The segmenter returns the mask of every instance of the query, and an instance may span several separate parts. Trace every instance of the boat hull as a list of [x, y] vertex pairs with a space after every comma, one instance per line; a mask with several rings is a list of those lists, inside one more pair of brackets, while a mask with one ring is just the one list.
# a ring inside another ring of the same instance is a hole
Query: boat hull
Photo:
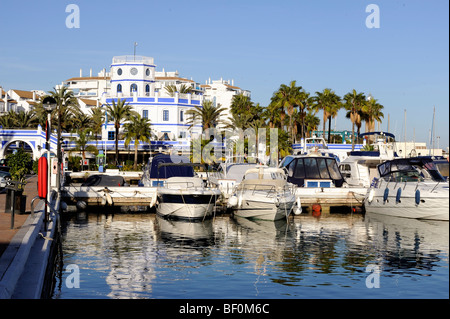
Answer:
[[206, 192], [182, 193], [179, 191], [172, 191], [170, 192], [162, 192], [158, 193], [158, 201], [156, 207], [156, 213], [161, 216], [166, 218], [181, 219], [203, 219], [211, 217], [217, 200], [221, 192]]
[[[431, 191], [430, 187], [424, 188], [407, 187], [398, 192], [398, 188], [392, 190], [393, 195], [384, 195], [385, 189], [370, 189], [365, 200], [365, 207], [366, 213], [371, 213], [399, 217], [418, 219], [437, 220], [449, 221], [449, 195], [448, 188], [441, 188]], [[417, 189], [419, 192], [419, 197], [415, 197]], [[401, 191], [401, 195], [396, 194]]]
[[271, 201], [255, 198], [255, 196], [252, 196], [253, 198], [242, 199], [241, 203], [234, 206], [232, 208], [234, 215], [237, 216], [251, 219], [270, 220], [274, 221], [275, 220], [286, 219], [289, 215], [295, 203], [295, 197], [293, 196], [276, 201], [272, 200]]

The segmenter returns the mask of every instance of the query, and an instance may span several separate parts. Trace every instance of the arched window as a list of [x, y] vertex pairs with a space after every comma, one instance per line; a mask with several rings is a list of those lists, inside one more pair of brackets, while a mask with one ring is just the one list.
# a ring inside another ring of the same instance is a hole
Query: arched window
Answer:
[[131, 93], [139, 91], [138, 90], [137, 86], [134, 82], [132, 85], [131, 83], [130, 90]]
[[148, 93], [150, 92], [150, 87], [148, 83], [145, 88], [145, 92]]
[[117, 91], [118, 93], [122, 93], [122, 86], [123, 85], [119, 84], [117, 86]]

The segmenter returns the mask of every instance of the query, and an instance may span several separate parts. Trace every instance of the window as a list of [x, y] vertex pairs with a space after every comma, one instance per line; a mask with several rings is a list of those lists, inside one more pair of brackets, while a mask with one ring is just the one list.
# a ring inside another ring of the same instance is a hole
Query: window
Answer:
[[117, 73], [119, 76], [122, 75], [122, 70], [120, 67], [117, 71]]
[[133, 84], [131, 84], [130, 88], [130, 92], [133, 93], [133, 92], [137, 92], [137, 86], [134, 82]]
[[316, 158], [304, 158], [305, 170], [306, 174], [306, 178], [319, 179], [320, 177], [319, 170], [317, 164]]
[[169, 111], [167, 110], [163, 110], [163, 121], [169, 121]]
[[[339, 180], [342, 178], [341, 174], [337, 165], [336, 161], [335, 161], [331, 159], [327, 159], [327, 163], [328, 169], [330, 173], [332, 179]], [[350, 172], [350, 165], [348, 168]]]
[[146, 94], [147, 96], [150, 91], [150, 87], [148, 83], [145, 88], [145, 92], [148, 94]]
[[146, 75], [149, 76], [150, 76], [150, 70], [148, 67], [146, 70]]
[[[296, 166], [294, 171], [295, 173], [294, 177], [297, 178], [304, 178], [305, 176], [304, 166], [303, 159], [302, 160], [301, 158], [297, 160]], [[294, 162], [291, 162], [290, 167], [293, 167]]]
[[113, 131], [108, 131], [108, 140], [115, 140], [115, 132]]
[[138, 72], [137, 68], [134, 68], [134, 67], [130, 69], [131, 76], [132, 75], [136, 75]]
[[180, 122], [183, 122], [184, 120], [184, 111], [180, 111]]
[[146, 119], [148, 119], [148, 110], [143, 110], [142, 113], [142, 117]]
[[122, 86], [123, 85], [119, 84], [117, 86], [117, 91], [118, 93], [122, 93]]

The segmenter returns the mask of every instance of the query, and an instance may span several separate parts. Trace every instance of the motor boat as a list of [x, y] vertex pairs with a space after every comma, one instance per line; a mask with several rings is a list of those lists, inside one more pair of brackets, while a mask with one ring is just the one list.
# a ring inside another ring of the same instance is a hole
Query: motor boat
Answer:
[[171, 155], [165, 155], [158, 158], [155, 157], [152, 162], [151, 175], [157, 179], [157, 190], [156, 213], [161, 216], [166, 218], [196, 220], [203, 220], [211, 217], [217, 201], [221, 195], [217, 185], [207, 178], [203, 178], [195, 173], [194, 166], [204, 166], [201, 164], [190, 163], [187, 157]]
[[316, 149], [304, 154], [296, 155], [287, 155], [278, 166], [287, 170], [287, 181], [297, 186], [295, 195], [301, 198], [302, 205], [312, 208], [318, 204], [321, 210], [324, 207], [330, 208], [333, 207], [349, 207], [351, 208], [362, 207], [363, 202], [367, 189], [360, 187], [348, 187], [338, 167], [337, 157], [329, 154], [324, 154]]
[[432, 159], [421, 157], [415, 157], [411, 158], [401, 158], [387, 161], [377, 166], [378, 177], [374, 178], [371, 186], [368, 191], [364, 202], [367, 213], [374, 213], [392, 216], [410, 218], [436, 220], [449, 220], [449, 184], [446, 178], [441, 175]]
[[300, 198], [296, 200], [294, 186], [286, 181], [285, 170], [278, 168], [261, 166], [257, 168], [248, 169], [245, 173], [242, 180], [235, 189], [232, 195], [228, 200], [228, 207], [231, 208], [235, 216], [249, 218], [249, 219], [274, 220], [286, 219], [292, 211], [295, 204], [297, 203], [298, 207], [295, 211], [296, 215], [301, 212]]
[[231, 196], [234, 190], [239, 184], [242, 180], [247, 170], [261, 166], [260, 164], [254, 163], [230, 163], [226, 162], [220, 164], [219, 169], [215, 172], [211, 173], [212, 178], [216, 180], [223, 195], [227, 199]]
[[361, 138], [374, 139], [374, 143], [367, 144], [366, 148], [362, 150], [349, 152], [348, 157], [341, 161], [339, 165], [339, 168], [347, 184], [351, 187], [362, 187], [369, 188], [372, 180], [377, 174], [377, 166], [387, 160], [391, 160], [398, 157], [397, 153], [395, 150], [395, 137], [393, 134], [386, 132], [370, 132], [368, 133], [363, 133], [358, 136]]

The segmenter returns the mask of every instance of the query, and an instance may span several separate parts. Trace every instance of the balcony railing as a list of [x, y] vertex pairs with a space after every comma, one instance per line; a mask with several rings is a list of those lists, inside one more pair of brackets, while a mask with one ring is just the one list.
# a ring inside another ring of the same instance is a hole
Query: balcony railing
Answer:
[[124, 63], [131, 63], [136, 62], [138, 63], [149, 64], [153, 65], [154, 64], [154, 60], [152, 57], [138, 56], [130, 55], [127, 55], [123, 56], [117, 56], [113, 57], [112, 62], [113, 64]]

